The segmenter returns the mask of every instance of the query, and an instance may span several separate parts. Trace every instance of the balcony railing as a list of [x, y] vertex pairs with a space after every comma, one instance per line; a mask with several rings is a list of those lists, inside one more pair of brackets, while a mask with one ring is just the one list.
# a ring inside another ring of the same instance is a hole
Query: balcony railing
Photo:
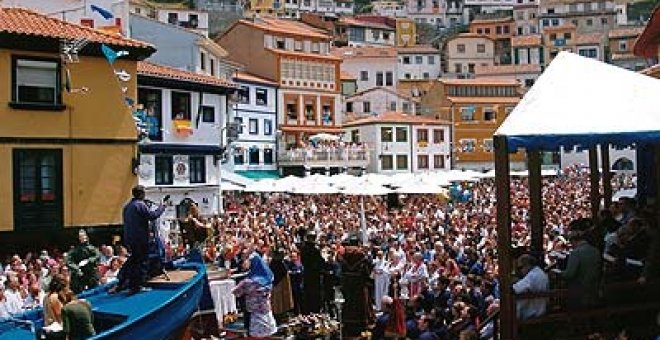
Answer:
[[280, 165], [290, 166], [299, 165], [309, 167], [366, 167], [369, 162], [369, 154], [368, 149], [364, 148], [355, 149], [347, 148], [338, 148], [334, 149], [295, 149], [282, 152], [278, 155], [278, 161]]

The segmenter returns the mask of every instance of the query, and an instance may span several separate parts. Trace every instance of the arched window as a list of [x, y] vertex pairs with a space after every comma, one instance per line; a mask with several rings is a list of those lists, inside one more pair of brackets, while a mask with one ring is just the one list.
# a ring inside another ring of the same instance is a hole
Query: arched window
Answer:
[[612, 166], [612, 170], [621, 171], [629, 171], [634, 170], [634, 165], [633, 161], [626, 157], [621, 157], [614, 162]]

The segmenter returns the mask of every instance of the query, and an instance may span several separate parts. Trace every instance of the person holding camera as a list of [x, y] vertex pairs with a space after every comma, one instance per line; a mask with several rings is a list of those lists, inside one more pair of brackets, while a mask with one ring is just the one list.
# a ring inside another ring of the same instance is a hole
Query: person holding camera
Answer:
[[134, 294], [140, 291], [147, 275], [146, 263], [148, 258], [149, 242], [149, 222], [157, 219], [161, 216], [165, 209], [166, 203], [169, 199], [169, 195], [165, 197], [161, 205], [155, 210], [150, 210], [144, 199], [146, 195], [144, 186], [138, 185], [132, 189], [133, 198], [124, 207], [123, 212], [124, 230], [123, 241], [125, 245], [130, 251], [130, 256], [124, 265], [122, 271], [119, 275], [119, 283], [109, 292], [113, 293], [123, 289], [128, 286], [130, 294]]

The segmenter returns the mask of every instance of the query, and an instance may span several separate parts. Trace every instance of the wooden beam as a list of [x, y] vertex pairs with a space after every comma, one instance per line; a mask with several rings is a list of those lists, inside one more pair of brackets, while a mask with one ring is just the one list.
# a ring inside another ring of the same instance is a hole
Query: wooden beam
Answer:
[[543, 216], [542, 193], [541, 160], [540, 153], [541, 152], [528, 150], [527, 152], [528, 170], [529, 174], [528, 178], [530, 195], [531, 236], [531, 246], [533, 254], [537, 258], [542, 259], [543, 249], [543, 236], [544, 232], [543, 227]]
[[510, 182], [509, 155], [506, 137], [496, 135], [494, 138], [495, 158], [497, 223], [498, 243], [498, 257], [501, 298], [500, 305], [500, 313], [501, 339], [510, 340], [516, 338], [516, 312], [514, 305], [512, 290], [512, 278], [513, 260], [511, 250], [511, 221]]
[[589, 157], [590, 179], [590, 197], [592, 218], [595, 220], [597, 219], [600, 205], [600, 187], [599, 178], [598, 155], [598, 151], [596, 146], [594, 146], [589, 148]]
[[610, 160], [609, 153], [610, 146], [609, 143], [604, 143], [600, 145], [601, 158], [602, 178], [604, 209], [610, 209], [612, 204], [612, 177]]

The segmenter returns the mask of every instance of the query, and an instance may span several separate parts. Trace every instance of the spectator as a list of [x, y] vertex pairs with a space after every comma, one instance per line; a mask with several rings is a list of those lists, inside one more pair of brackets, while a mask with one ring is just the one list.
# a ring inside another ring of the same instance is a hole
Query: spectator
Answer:
[[[541, 293], [549, 290], [549, 280], [547, 274], [536, 264], [536, 260], [533, 256], [525, 254], [519, 257], [517, 261], [517, 266], [520, 274], [525, 276], [513, 285], [513, 289], [516, 294], [529, 293]], [[547, 299], [543, 298], [535, 298], [533, 299], [518, 299], [516, 308], [518, 319], [525, 320], [534, 317], [543, 316], [546, 312]]]

